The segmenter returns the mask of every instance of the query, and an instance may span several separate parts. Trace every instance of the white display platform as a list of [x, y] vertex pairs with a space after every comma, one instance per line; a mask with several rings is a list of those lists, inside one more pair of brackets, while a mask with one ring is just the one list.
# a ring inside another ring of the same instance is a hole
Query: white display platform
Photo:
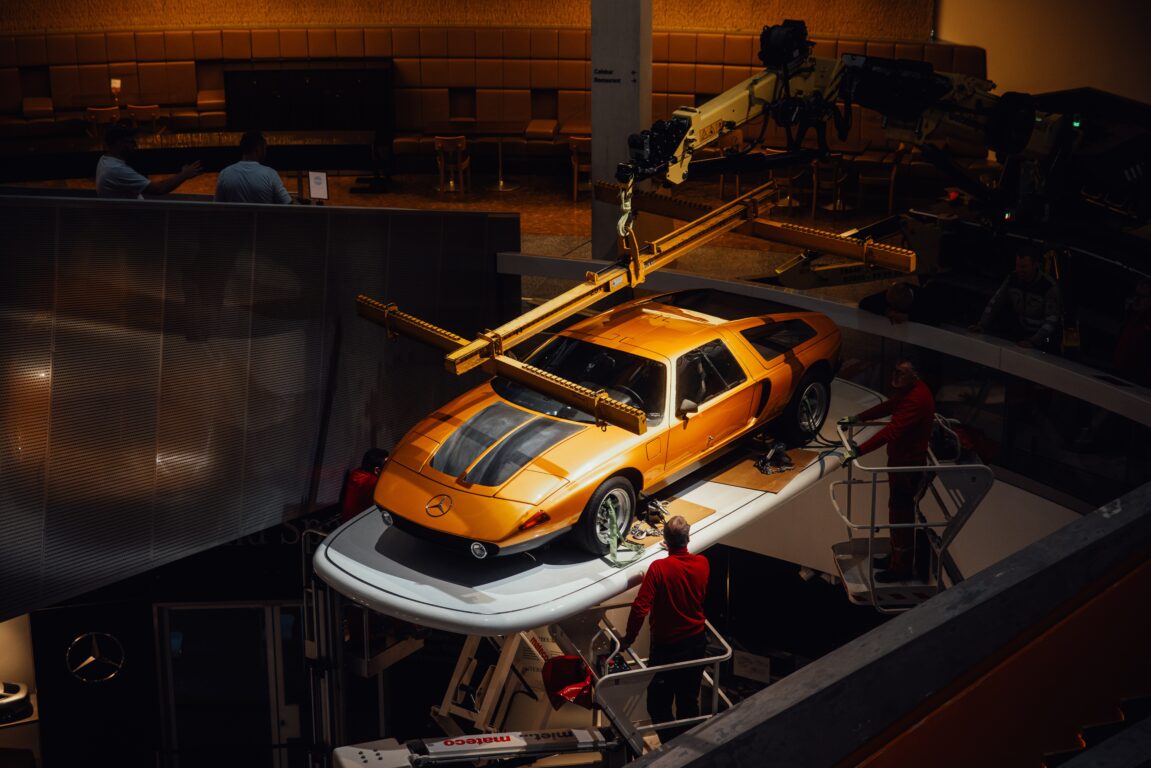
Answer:
[[[649, 562], [666, 554], [661, 544], [651, 545], [625, 566], [617, 567], [604, 558], [594, 558], [561, 540], [538, 552], [483, 561], [445, 550], [386, 525], [374, 507], [339, 527], [323, 541], [314, 556], [315, 572], [335, 590], [370, 609], [421, 625], [464, 634], [499, 635], [546, 626], [606, 601], [639, 584]], [[704, 469], [658, 498], [679, 499], [716, 510], [691, 525], [692, 549], [699, 552], [756, 518], [778, 508], [841, 466], [841, 456], [825, 448], [821, 454], [777, 493], [740, 487], [710, 480], [717, 472]], [[838, 378], [833, 384], [830, 413], [821, 436], [828, 441], [836, 441], [835, 421], [879, 402], [878, 394]], [[861, 441], [876, 427], [859, 433]]]

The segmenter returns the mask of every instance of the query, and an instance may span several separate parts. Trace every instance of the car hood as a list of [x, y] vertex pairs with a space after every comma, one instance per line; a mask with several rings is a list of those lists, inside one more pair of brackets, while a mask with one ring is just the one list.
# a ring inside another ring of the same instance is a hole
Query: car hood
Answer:
[[[392, 459], [425, 477], [467, 492], [538, 503], [545, 488], [550, 492], [582, 472], [592, 446], [583, 444], [603, 440], [600, 431], [594, 425], [553, 418], [509, 404], [485, 386], [487, 392], [479, 397], [466, 395], [417, 425], [398, 448]], [[549, 477], [555, 482], [542, 482]]]

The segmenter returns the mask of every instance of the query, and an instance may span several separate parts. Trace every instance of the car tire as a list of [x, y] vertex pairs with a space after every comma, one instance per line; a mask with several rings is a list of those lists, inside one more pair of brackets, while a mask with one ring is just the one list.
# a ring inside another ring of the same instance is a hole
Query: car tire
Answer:
[[606, 555], [610, 550], [610, 526], [609, 517], [614, 507], [620, 540], [625, 536], [634, 516], [636, 503], [636, 492], [631, 482], [625, 478], [617, 475], [606, 480], [597, 488], [588, 501], [574, 530], [575, 540], [580, 547], [596, 555]]
[[790, 447], [798, 447], [807, 444], [819, 434], [828, 415], [830, 407], [830, 378], [824, 373], [817, 371], [808, 371], [802, 378], [785, 410], [772, 426], [770, 433]]

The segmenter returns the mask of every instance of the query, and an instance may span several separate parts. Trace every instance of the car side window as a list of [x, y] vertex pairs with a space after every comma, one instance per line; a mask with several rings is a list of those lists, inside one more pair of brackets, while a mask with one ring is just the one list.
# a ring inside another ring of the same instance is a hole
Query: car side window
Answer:
[[689, 399], [700, 405], [746, 381], [746, 376], [733, 355], [721, 340], [716, 339], [678, 358], [676, 368], [677, 379], [676, 386], [677, 405], [685, 399]]
[[765, 360], [770, 360], [790, 350], [815, 336], [816, 332], [811, 326], [799, 319], [793, 319], [780, 322], [769, 322], [753, 328], [746, 329], [741, 332], [745, 339], [750, 342]]

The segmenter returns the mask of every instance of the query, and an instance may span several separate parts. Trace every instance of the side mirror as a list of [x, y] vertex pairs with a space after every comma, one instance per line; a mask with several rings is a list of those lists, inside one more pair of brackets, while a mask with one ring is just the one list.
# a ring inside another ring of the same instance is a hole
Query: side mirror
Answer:
[[699, 406], [695, 401], [685, 398], [680, 404], [677, 410], [677, 417], [682, 418], [687, 416], [697, 414]]

